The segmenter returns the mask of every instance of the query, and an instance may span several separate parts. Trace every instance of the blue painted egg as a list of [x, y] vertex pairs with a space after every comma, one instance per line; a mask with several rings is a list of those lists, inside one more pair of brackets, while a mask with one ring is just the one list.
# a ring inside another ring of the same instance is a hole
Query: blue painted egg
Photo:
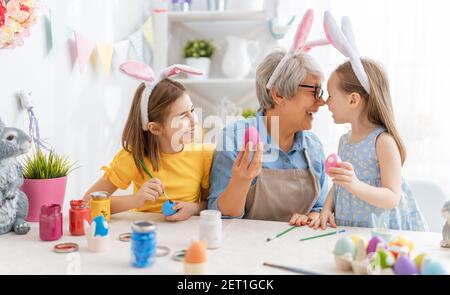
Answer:
[[165, 202], [164, 203], [162, 207], [162, 211], [165, 216], [170, 216], [175, 214], [177, 212], [172, 208], [175, 204], [175, 203], [169, 200]]
[[423, 265], [421, 274], [424, 275], [448, 275], [448, 272], [440, 262], [432, 260], [427, 260], [429, 261], [425, 261]]
[[348, 237], [343, 237], [339, 239], [335, 245], [334, 252], [335, 255], [339, 256], [349, 253], [354, 257], [356, 250], [355, 244], [354, 244], [352, 239]]

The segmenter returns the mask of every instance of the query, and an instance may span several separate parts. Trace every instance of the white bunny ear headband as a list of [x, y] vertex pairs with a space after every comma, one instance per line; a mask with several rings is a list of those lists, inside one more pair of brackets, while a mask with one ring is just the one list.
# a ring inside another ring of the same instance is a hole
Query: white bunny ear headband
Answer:
[[361, 61], [361, 57], [357, 49], [353, 32], [350, 20], [348, 17], [343, 17], [341, 23], [341, 28], [339, 28], [334, 18], [328, 10], [324, 14], [324, 28], [326, 36], [329, 42], [340, 52], [345, 56], [349, 58], [353, 70], [358, 80], [361, 84], [367, 93], [370, 94], [370, 86], [368, 78]]
[[200, 70], [186, 65], [180, 64], [175, 64], [170, 66], [166, 68], [161, 71], [158, 77], [156, 77], [152, 69], [148, 65], [141, 63], [133, 61], [122, 63], [119, 68], [121, 72], [127, 75], [140, 81], [145, 83], [145, 88], [142, 94], [140, 106], [141, 119], [142, 123], [142, 127], [144, 131], [148, 131], [148, 124], [149, 122], [147, 112], [149, 98], [155, 86], [162, 80], [166, 78], [170, 78], [176, 76], [181, 73], [185, 73], [193, 75], [203, 75], [203, 72]]
[[278, 64], [268, 81], [265, 87], [270, 90], [273, 86], [275, 82], [279, 77], [284, 66], [289, 59], [296, 54], [301, 52], [306, 53], [313, 48], [319, 46], [328, 45], [329, 41], [326, 39], [321, 39], [308, 42], [307, 41], [311, 28], [313, 21], [313, 10], [309, 9], [305, 14], [299, 24], [297, 30], [295, 34], [294, 41], [289, 50], [281, 60]]

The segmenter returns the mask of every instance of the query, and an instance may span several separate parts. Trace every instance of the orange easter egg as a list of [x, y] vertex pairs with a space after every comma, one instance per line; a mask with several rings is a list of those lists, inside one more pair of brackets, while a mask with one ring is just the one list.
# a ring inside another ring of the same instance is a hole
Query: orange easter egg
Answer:
[[190, 263], [201, 263], [206, 262], [207, 258], [206, 248], [203, 242], [192, 242], [185, 255], [185, 262]]

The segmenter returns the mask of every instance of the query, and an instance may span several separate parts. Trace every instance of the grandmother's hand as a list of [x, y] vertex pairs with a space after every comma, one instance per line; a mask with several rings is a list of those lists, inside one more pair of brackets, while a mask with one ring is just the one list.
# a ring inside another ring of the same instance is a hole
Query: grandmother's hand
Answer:
[[[263, 150], [263, 144], [260, 142], [256, 147], [256, 151], [254, 151], [252, 142], [249, 142], [244, 150], [239, 153], [233, 164], [232, 168], [232, 172], [231, 179], [238, 182], [251, 182], [254, 178], [260, 174], [262, 168]], [[252, 159], [250, 162], [250, 157], [253, 150], [254, 154]]]

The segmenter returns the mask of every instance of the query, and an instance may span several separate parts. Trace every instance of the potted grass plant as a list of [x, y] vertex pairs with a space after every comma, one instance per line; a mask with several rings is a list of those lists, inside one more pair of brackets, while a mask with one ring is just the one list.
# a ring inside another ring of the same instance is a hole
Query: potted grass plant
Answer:
[[69, 162], [67, 158], [58, 154], [53, 151], [47, 153], [38, 148], [32, 155], [25, 156], [22, 164], [23, 170], [24, 181], [22, 189], [27, 196], [29, 201], [29, 212], [27, 217], [27, 221], [35, 222], [39, 221], [40, 210], [42, 205], [51, 204], [57, 204], [63, 207], [68, 174], [74, 170], [74, 164]]
[[204, 75], [200, 76], [194, 75], [188, 75], [189, 78], [198, 79], [205, 79], [209, 77], [209, 73], [211, 61], [211, 58], [215, 51], [213, 44], [209, 40], [203, 39], [198, 39], [194, 40], [187, 41], [183, 51], [183, 56], [187, 65], [197, 68], [203, 71]]

